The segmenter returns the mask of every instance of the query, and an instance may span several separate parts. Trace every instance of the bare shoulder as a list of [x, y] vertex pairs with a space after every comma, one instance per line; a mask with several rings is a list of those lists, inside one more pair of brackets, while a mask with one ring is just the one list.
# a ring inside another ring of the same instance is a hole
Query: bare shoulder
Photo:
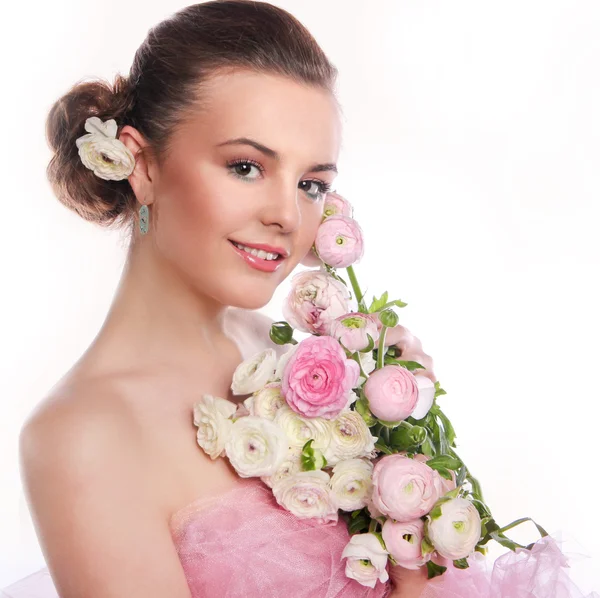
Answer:
[[275, 320], [261, 311], [235, 307], [230, 307], [231, 320], [239, 331], [247, 338], [253, 340], [253, 350], [258, 351], [267, 348], [273, 348], [279, 356], [285, 352], [288, 347], [286, 346], [278, 345], [271, 340], [270, 335], [271, 327]]
[[[19, 450], [23, 487], [45, 559], [60, 595], [68, 598], [85, 595], [89, 597], [128, 596], [173, 596], [189, 598], [189, 591], [162, 512], [152, 492], [143, 465], [143, 450], [136, 438], [138, 424], [119, 395], [109, 383], [99, 382], [91, 387], [78, 384], [63, 387], [45, 399], [29, 417], [19, 432]], [[98, 579], [104, 580], [100, 587], [96, 583]]]
[[[122, 400], [116, 387], [109, 382], [100, 380], [88, 383], [81, 381], [62, 384], [40, 402], [25, 421], [21, 429], [19, 438], [20, 458], [26, 463], [32, 463], [41, 458], [57, 458], [62, 457], [73, 460], [81, 460], [86, 458], [86, 450], [112, 447], [116, 441], [116, 449], [124, 450], [127, 445], [134, 445], [129, 440], [133, 431], [134, 420], [127, 406], [127, 401]], [[38, 450], [43, 446], [47, 447], [43, 452]]]

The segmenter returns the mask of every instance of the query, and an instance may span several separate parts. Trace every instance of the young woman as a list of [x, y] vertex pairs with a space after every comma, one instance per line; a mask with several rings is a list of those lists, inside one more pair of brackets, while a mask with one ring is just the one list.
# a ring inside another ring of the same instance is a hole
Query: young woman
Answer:
[[[281, 350], [269, 340], [270, 320], [254, 310], [267, 304], [276, 289], [309, 252], [322, 216], [324, 196], [334, 182], [341, 139], [340, 111], [334, 92], [336, 70], [307, 30], [289, 13], [266, 3], [231, 0], [191, 5], [153, 28], [137, 52], [128, 78], [118, 76], [113, 86], [98, 82], [79, 83], [54, 104], [47, 119], [47, 136], [54, 153], [47, 175], [59, 200], [86, 219], [100, 224], [128, 226], [131, 236], [127, 262], [113, 304], [94, 342], [26, 421], [20, 436], [22, 474], [32, 515], [53, 583], [61, 598], [187, 598], [236, 596], [381, 597], [393, 591], [391, 581], [369, 589], [346, 577], [340, 554], [349, 537], [344, 524], [320, 529], [292, 517], [281, 518], [283, 511], [253, 484], [247, 485], [223, 459], [212, 460], [196, 445], [192, 416], [193, 404], [203, 392], [239, 402], [246, 397], [232, 396], [229, 388], [235, 367], [244, 359], [268, 346]], [[76, 144], [94, 115], [104, 127], [113, 118], [119, 128], [116, 137], [133, 155], [132, 171], [120, 179], [85, 164]], [[254, 531], [234, 553], [207, 565], [225, 531], [210, 517], [199, 527], [199, 514], [235, 495], [242, 519], [249, 520]], [[403, 570], [391, 575], [409, 576], [393, 596], [418, 596], [426, 575]], [[31, 589], [31, 578], [20, 585], [23, 595], [54, 596], [54, 590]], [[257, 537], [271, 561], [254, 561]], [[294, 543], [310, 538], [311, 554], [302, 554]], [[278, 255], [265, 256], [246, 253], [252, 247]], [[19, 584], [10, 588], [10, 596], [19, 596]]]
[[[284, 352], [269, 339], [270, 320], [258, 312], [309, 251], [322, 218], [324, 197], [334, 182], [342, 134], [340, 108], [334, 93], [336, 70], [307, 30], [288, 12], [266, 3], [237, 0], [216, 1], [186, 7], [152, 29], [136, 54], [128, 77], [117, 76], [113, 86], [99, 81], [78, 84], [56, 102], [47, 119], [47, 136], [54, 153], [47, 175], [59, 200], [89, 221], [128, 228], [130, 235], [128, 258], [112, 306], [94, 342], [28, 418], [20, 433], [21, 470], [25, 489], [47, 568], [0, 592], [3, 598], [149, 598], [427, 598], [524, 597], [529, 578], [546, 585], [538, 597], [581, 596], [560, 576], [561, 555], [552, 543], [543, 544], [526, 566], [498, 559], [492, 586], [476, 567], [427, 581], [425, 568], [416, 571], [390, 566], [389, 580], [370, 589], [347, 577], [341, 553], [350, 538], [344, 522], [325, 527], [297, 518], [277, 505], [271, 491], [257, 478], [241, 479], [225, 459], [211, 460], [195, 441], [193, 405], [202, 394], [211, 394], [238, 403], [246, 398], [229, 392], [233, 373], [241, 361], [268, 347]], [[105, 154], [86, 154], [85, 133], [105, 138]], [[435, 382], [431, 359], [412, 335], [416, 358]], [[410, 334], [400, 326], [394, 336]]]

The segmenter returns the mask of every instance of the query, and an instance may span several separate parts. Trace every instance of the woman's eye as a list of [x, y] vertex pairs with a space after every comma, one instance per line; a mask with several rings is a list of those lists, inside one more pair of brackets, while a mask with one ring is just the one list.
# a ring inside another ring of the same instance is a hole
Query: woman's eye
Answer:
[[[248, 160], [236, 160], [231, 162], [227, 163], [227, 167], [230, 169], [230, 173], [240, 179], [248, 182], [252, 182], [259, 178], [265, 169], [258, 163]], [[315, 180], [304, 180], [299, 183], [300, 188], [314, 201], [318, 201], [324, 198], [331, 186], [326, 182]], [[253, 168], [259, 172], [255, 176], [250, 176]]]
[[304, 189], [311, 198], [316, 201], [320, 200], [328, 192], [330, 187], [328, 184], [321, 181], [311, 180], [300, 181], [300, 185], [307, 184], [308, 189], [313, 189], [312, 193], [305, 188]]
[[[262, 168], [258, 165], [245, 160], [228, 163], [228, 167], [231, 168], [233, 174], [241, 179], [250, 181], [254, 180], [260, 176], [260, 172], [262, 172]], [[248, 176], [254, 167], [259, 173], [259, 175], [254, 177]]]

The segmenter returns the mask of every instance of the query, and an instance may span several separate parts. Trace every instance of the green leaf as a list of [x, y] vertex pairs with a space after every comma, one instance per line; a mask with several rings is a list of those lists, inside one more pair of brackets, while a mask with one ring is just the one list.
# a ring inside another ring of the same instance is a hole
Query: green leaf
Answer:
[[468, 471], [465, 479], [470, 482], [471, 486], [471, 492], [475, 498], [483, 502], [484, 502], [481, 487], [477, 479], [472, 476]]
[[447, 567], [438, 565], [431, 561], [427, 562], [428, 575], [428, 579], [431, 579], [437, 576], [441, 575], [446, 571]]
[[377, 421], [387, 428], [397, 428], [401, 424], [403, 420], [397, 421], [387, 421], [379, 419]]
[[442, 506], [441, 504], [437, 504], [428, 515], [432, 518], [430, 519], [436, 519], [442, 516]]
[[397, 450], [407, 450], [410, 448], [418, 448], [427, 438], [427, 430], [420, 426], [411, 426], [406, 421], [405, 423], [396, 429], [390, 431], [390, 445]]
[[433, 445], [429, 436], [421, 446], [421, 449], [424, 455], [432, 457], [434, 456], [435, 452]]
[[466, 466], [463, 464], [458, 471], [456, 478], [456, 482], [457, 486], [458, 487], [462, 486], [465, 480], [467, 471]]
[[426, 556], [428, 554], [432, 553], [435, 549], [433, 545], [424, 537], [422, 538], [421, 547], [421, 552], [422, 556]]
[[378, 300], [374, 295], [371, 305], [368, 309], [369, 313], [372, 313], [380, 309], [387, 303], [388, 297], [388, 291], [385, 291], [382, 296]]
[[487, 518], [491, 519], [492, 515], [490, 510], [485, 503], [478, 499], [472, 497], [471, 501], [477, 509], [479, 514], [482, 519]]
[[390, 455], [395, 454], [393, 453], [395, 452], [385, 445], [381, 444], [380, 442], [376, 442], [374, 445], [375, 449], [388, 455]]
[[387, 551], [387, 549], [384, 541], [381, 532], [373, 531], [374, 532], [369, 532], [371, 533], [377, 537], [383, 549]]
[[440, 387], [440, 382], [438, 381], [436, 381], [434, 387], [435, 385], [435, 390], [434, 399], [437, 399], [437, 397], [443, 395], [447, 394], [445, 390]]
[[400, 360], [389, 358], [389, 361], [388, 365], [400, 365], [404, 367], [410, 371], [413, 371], [417, 369], [425, 369], [423, 365], [415, 361], [409, 360]]
[[375, 342], [373, 338], [370, 334], [366, 333], [369, 340], [369, 342], [368, 346], [360, 351], [360, 353], [367, 353], [372, 352], [375, 346]]
[[362, 417], [368, 427], [371, 427], [379, 421], [373, 415], [370, 410], [368, 406], [368, 402], [361, 389], [360, 397], [354, 402], [355, 409]]
[[519, 547], [525, 548], [523, 546], [511, 540], [502, 534], [500, 534], [496, 531], [492, 531], [490, 534], [491, 538], [503, 546], [510, 549], [510, 550], [515, 551]]
[[364, 514], [354, 519], [349, 521], [348, 529], [350, 534], [352, 535], [357, 533], [361, 533], [367, 531], [369, 526], [370, 521]]
[[451, 422], [447, 416], [437, 407], [437, 414], [441, 421], [442, 422], [446, 437], [449, 444], [454, 447], [456, 446], [455, 443], [456, 434]]
[[528, 517], [524, 517], [514, 521], [511, 523], [498, 529], [498, 531], [503, 532], [507, 531], [527, 521], [531, 521], [536, 527], [541, 536], [544, 537], [548, 535], [544, 528], [543, 528], [532, 519]]
[[466, 569], [470, 566], [466, 558], [461, 558], [463, 559], [457, 559], [453, 561], [454, 567], [458, 568], [459, 569]]
[[314, 439], [310, 439], [304, 444], [301, 455], [301, 467], [303, 471], [308, 471], [320, 469], [326, 465], [326, 460], [322, 453], [319, 449], [313, 449], [311, 445]]
[[441, 467], [448, 469], [457, 470], [463, 465], [461, 461], [451, 456], [446, 454], [442, 454], [431, 459], [426, 462], [426, 464], [434, 469]]
[[436, 466], [434, 469], [444, 478], [448, 480], [452, 480], [452, 475], [450, 471], [450, 470], [440, 466]]
[[400, 300], [396, 300], [392, 302], [397, 306], [402, 308], [407, 306], [408, 304]]

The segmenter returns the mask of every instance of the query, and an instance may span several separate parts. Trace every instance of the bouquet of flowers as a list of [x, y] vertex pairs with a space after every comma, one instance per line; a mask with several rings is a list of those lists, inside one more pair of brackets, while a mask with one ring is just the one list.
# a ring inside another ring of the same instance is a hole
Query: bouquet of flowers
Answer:
[[[342, 515], [352, 536], [341, 556], [346, 559], [346, 575], [369, 587], [388, 580], [387, 562], [411, 569], [427, 566], [429, 578], [445, 573], [449, 559], [455, 568], [468, 568], [468, 556], [475, 551], [486, 553], [486, 545], [491, 539], [510, 549], [527, 548], [509, 539], [505, 532], [530, 518], [523, 518], [501, 527], [495, 520], [482, 495], [481, 486], [457, 453], [454, 427], [437, 402], [444, 393], [433, 372], [431, 358], [422, 351], [421, 343], [400, 322], [395, 309], [408, 305], [400, 300], [389, 300], [387, 291], [366, 306], [353, 266], [363, 255], [363, 235], [349, 202], [335, 192], [326, 196], [323, 218], [313, 246], [303, 265], [319, 267], [296, 274], [283, 307], [284, 320], [273, 324], [269, 335], [275, 344], [291, 346], [279, 359], [274, 349], [268, 348], [237, 366], [231, 386], [234, 395], [251, 395], [238, 405], [219, 397], [205, 395], [193, 406], [198, 445], [213, 459], [226, 455], [240, 477], [259, 477], [272, 491], [277, 503], [299, 518], [315, 518], [323, 524], [335, 524]], [[293, 338], [294, 329], [311, 335], [299, 342]], [[350, 286], [336, 271], [345, 267]], [[548, 533], [535, 523], [542, 537]]]

